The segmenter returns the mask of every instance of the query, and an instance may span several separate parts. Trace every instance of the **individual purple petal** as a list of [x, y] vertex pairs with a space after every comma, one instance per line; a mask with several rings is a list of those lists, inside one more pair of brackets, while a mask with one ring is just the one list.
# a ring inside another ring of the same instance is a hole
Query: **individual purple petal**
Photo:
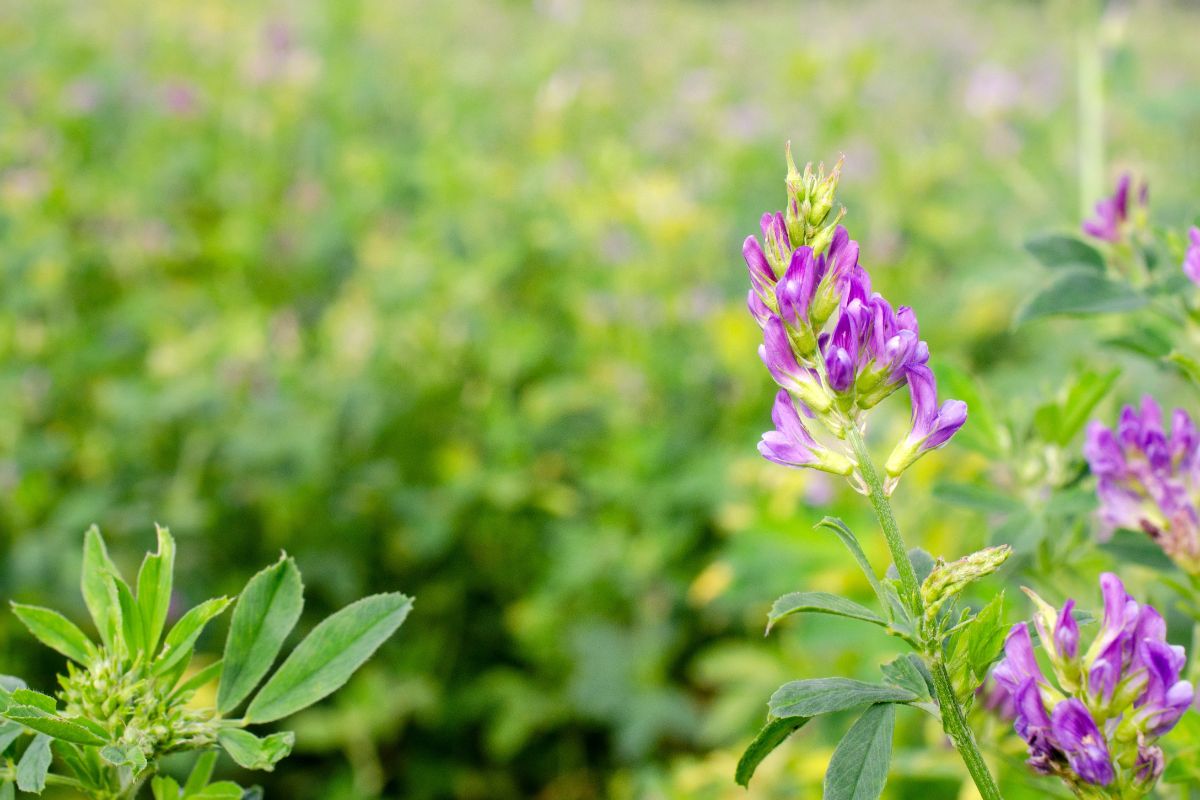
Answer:
[[1075, 603], [1074, 599], [1067, 599], [1059, 615], [1053, 633], [1054, 646], [1058, 654], [1065, 659], [1073, 659], [1078, 655], [1079, 635], [1079, 628], [1073, 613]]
[[1037, 663], [1027, 625], [1019, 622], [1011, 628], [1004, 645], [1005, 658], [995, 667], [993, 674], [994, 679], [1014, 695], [1024, 682], [1031, 678], [1038, 682], [1045, 680]]
[[1056, 705], [1051, 713], [1052, 734], [1057, 747], [1064, 752], [1073, 771], [1084, 781], [1095, 785], [1106, 786], [1114, 780], [1115, 775], [1105, 738], [1085, 705], [1077, 698], [1069, 698]]
[[1200, 284], [1200, 228], [1194, 226], [1189, 229], [1189, 241], [1182, 267], [1184, 274], [1195, 283]]
[[764, 433], [758, 447], [760, 453], [767, 459], [775, 463], [791, 467], [809, 467], [839, 474], [848, 474], [853, 466], [846, 457], [833, 451], [817, 442], [810, 434], [800, 415], [811, 416], [811, 412], [802, 405], [797, 406], [796, 402], [787, 391], [782, 390], [777, 393], [772, 412], [772, 418], [776, 429]]
[[769, 263], [760, 245], [754, 237], [750, 236], [745, 239], [742, 252], [749, 271], [752, 288], [762, 299], [771, 296], [777, 277]]

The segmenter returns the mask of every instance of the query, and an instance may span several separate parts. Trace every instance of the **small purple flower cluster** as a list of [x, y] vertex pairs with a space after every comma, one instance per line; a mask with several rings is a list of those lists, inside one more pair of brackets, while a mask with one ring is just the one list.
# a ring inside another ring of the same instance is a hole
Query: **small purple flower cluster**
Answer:
[[837, 438], [844, 438], [850, 425], [861, 426], [861, 414], [907, 384], [911, 388], [912, 428], [888, 460], [887, 471], [893, 479], [926, 452], [945, 444], [966, 420], [966, 404], [951, 400], [939, 406], [926, 343], [920, 339], [916, 316], [910, 307], [895, 308], [871, 287], [870, 276], [859, 263], [859, 246], [839, 223], [841, 213], [828, 223], [841, 164], [829, 176], [808, 166], [801, 176], [788, 155], [788, 205], [786, 213], [766, 213], [761, 220], [764, 245], [752, 236], [746, 239], [742, 251], [750, 273], [749, 310], [764, 331], [759, 354], [782, 391], [777, 395], [773, 413], [776, 429], [765, 434], [759, 448], [767, 459], [792, 467], [810, 467], [849, 476], [854, 464], [843, 452], [817, 443], [804, 421], [818, 418]]
[[1193, 575], [1200, 575], [1200, 435], [1190, 416], [1180, 408], [1173, 412], [1169, 431], [1165, 428], [1162, 410], [1151, 396], [1145, 396], [1139, 410], [1129, 405], [1123, 408], [1115, 431], [1095, 420], [1088, 426], [1083, 453], [1096, 477], [1103, 537], [1120, 528], [1140, 530], [1148, 534], [1180, 568]]
[[[1120, 176], [1114, 195], [1100, 201], [1095, 207], [1095, 216], [1082, 222], [1082, 228], [1085, 233], [1100, 240], [1115, 244], [1121, 242], [1125, 236], [1131, 217], [1130, 195], [1132, 179], [1128, 172]], [[1144, 181], [1138, 189], [1137, 203], [1139, 209], [1144, 209], [1148, 203], [1148, 186]]]
[[1082, 650], [1073, 599], [1057, 610], [1029, 591], [1038, 609], [1034, 619], [1054, 680], [1047, 678], [1037, 661], [1027, 624], [1014, 625], [1005, 642], [1005, 656], [992, 673], [994, 681], [1010, 696], [1015, 730], [1028, 744], [1030, 766], [1040, 773], [1061, 776], [1080, 797], [1095, 796], [1095, 787], [1109, 787], [1105, 796], [1138, 797], [1152, 789], [1164, 767], [1163, 752], [1154, 742], [1172, 729], [1194, 700], [1193, 685], [1180, 677], [1186, 661], [1184, 648], [1166, 643], [1166, 622], [1152, 606], [1135, 602], [1116, 575], [1107, 572], [1099, 578], [1105, 606], [1101, 628], [1086, 651]]

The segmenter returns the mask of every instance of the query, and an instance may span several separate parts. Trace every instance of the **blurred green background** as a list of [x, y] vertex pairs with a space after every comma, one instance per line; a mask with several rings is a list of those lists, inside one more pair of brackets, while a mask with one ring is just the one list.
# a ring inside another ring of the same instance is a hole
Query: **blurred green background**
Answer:
[[[341, 695], [296, 719], [299, 752], [275, 774], [255, 777], [275, 799], [812, 798], [844, 719], [815, 724], [765, 763], [749, 794], [732, 785], [733, 766], [780, 682], [829, 673], [871, 677], [892, 646], [863, 629], [807, 619], [762, 639], [766, 607], [779, 594], [800, 588], [868, 592], [833, 538], [810, 528], [827, 512], [846, 517], [881, 564], [885, 555], [861, 499], [822, 477], [772, 467], [754, 452], [774, 391], [755, 354], [758, 331], [746, 312], [740, 240], [783, 203], [783, 142], [802, 159], [847, 160], [840, 198], [878, 290], [917, 309], [936, 361], [970, 370], [1004, 403], [1050, 395], [1091, 344], [1070, 321], [1012, 330], [1012, 310], [1040, 278], [1019, 244], [1032, 231], [1076, 226], [1081, 210], [1077, 96], [1079, 39], [1096, 33], [1094, 10], [1073, 3], [802, 3], [354, 0], [246, 3], [41, 0], [0, 3], [0, 596], [62, 604], [82, 619], [77, 554], [84, 527], [97, 521], [127, 569], [152, 543], [155, 520], [180, 539], [180, 606], [236, 588], [283, 548], [298, 557], [309, 591], [303, 628], [362, 593], [400, 588], [418, 599], [408, 623]], [[1105, 148], [1114, 161], [1148, 174], [1162, 219], [1194, 215], [1200, 159], [1200, 53], [1195, 5], [1145, 2], [1106, 16]], [[928, 488], [940, 475], [977, 476], [984, 462], [956, 447], [921, 462], [896, 498], [911, 539], [952, 557], [984, 543], [985, 516], [929, 503]], [[902, 715], [890, 797], [958, 797], [962, 769], [925, 720]], [[0, 615], [0, 668], [47, 690], [59, 661]], [[879, 413], [880, 449], [905, 425], [907, 404], [895, 399]]]

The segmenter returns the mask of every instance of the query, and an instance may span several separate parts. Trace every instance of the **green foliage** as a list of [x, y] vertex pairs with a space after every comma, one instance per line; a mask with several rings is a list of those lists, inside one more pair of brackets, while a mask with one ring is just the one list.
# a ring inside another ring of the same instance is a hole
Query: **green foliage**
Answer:
[[876, 800], [881, 794], [887, 781], [888, 769], [891, 759], [895, 720], [895, 708], [890, 702], [870, 706], [854, 724], [838, 744], [825, 775], [823, 796], [825, 800]]
[[1101, 273], [1106, 272], [1106, 259], [1096, 248], [1072, 235], [1046, 234], [1027, 240], [1024, 247], [1044, 266], [1057, 269], [1085, 268]]
[[1021, 307], [1016, 316], [1016, 323], [1026, 323], [1046, 317], [1065, 315], [1086, 315], [1125, 312], [1145, 306], [1147, 298], [1122, 282], [1098, 275], [1091, 271], [1068, 271], [1057, 278], [1049, 285], [1034, 295]]
[[887, 621], [871, 610], [840, 596], [822, 592], [796, 592], [782, 596], [774, 603], [768, 616], [767, 632], [780, 620], [796, 613], [822, 613], [870, 622], [882, 626], [887, 626]]

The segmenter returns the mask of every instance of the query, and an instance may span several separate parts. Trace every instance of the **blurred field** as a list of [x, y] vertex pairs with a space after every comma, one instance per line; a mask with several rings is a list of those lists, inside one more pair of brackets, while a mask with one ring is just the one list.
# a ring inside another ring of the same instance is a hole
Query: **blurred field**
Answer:
[[[1080, 212], [1075, 48], [1090, 14], [1067, 4], [722, 3], [446, 2], [43, 2], [0, 5], [0, 596], [82, 607], [75, 584], [77, 544], [86, 525], [99, 522], [125, 566], [151, 544], [154, 520], [172, 527], [184, 558], [180, 605], [235, 587], [284, 548], [297, 557], [309, 584], [305, 623], [369, 590], [400, 589], [418, 598], [408, 624], [339, 698], [299, 718], [298, 755], [262, 783], [272, 799], [814, 798], [839, 721], [815, 725], [767, 763], [749, 795], [732, 785], [733, 765], [781, 681], [836, 672], [871, 676], [890, 646], [867, 632], [809, 620], [761, 638], [766, 607], [780, 593], [801, 588], [867, 593], [832, 538], [810, 529], [827, 512], [871, 532], [863, 503], [829, 482], [762, 463], [753, 450], [773, 392], [757, 358], [739, 251], [762, 211], [782, 206], [783, 141], [802, 158], [847, 159], [841, 199], [879, 289], [917, 309], [936, 360], [978, 372], [991, 395], [1017, 404], [1050, 393], [1090, 345], [1069, 322], [1012, 331], [1011, 311], [1037, 278], [1019, 244], [1032, 231], [1075, 225]], [[1195, 6], [1148, 1], [1108, 27], [1107, 153], [1149, 175], [1159, 215], [1175, 223], [1194, 213], [1200, 158], [1200, 54]], [[974, 475], [980, 460], [956, 448], [922, 462], [897, 500], [912, 539], [954, 556], [985, 541], [983, 515], [934, 507], [923, 496], [937, 474]], [[955, 798], [961, 773], [952, 751], [929, 755], [938, 731], [903, 716], [891, 797]], [[0, 671], [28, 674], [45, 690], [56, 663], [4, 614], [0, 619]], [[891, 434], [906, 420], [892, 403]]]

